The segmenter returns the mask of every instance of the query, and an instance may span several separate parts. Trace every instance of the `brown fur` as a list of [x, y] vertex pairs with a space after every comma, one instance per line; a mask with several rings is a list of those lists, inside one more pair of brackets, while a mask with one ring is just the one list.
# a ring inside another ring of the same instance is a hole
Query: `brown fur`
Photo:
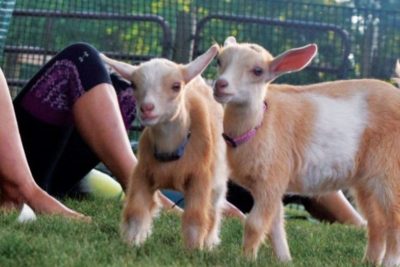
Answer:
[[[256, 257], [258, 248], [266, 233], [277, 237], [272, 240], [274, 250], [279, 259], [286, 261], [291, 259], [283, 227], [281, 198], [286, 191], [304, 194], [317, 194], [350, 187], [356, 190], [358, 202], [368, 220], [368, 246], [366, 252], [366, 260], [378, 264], [382, 262], [387, 266], [399, 265], [400, 251], [400, 92], [388, 83], [375, 80], [356, 80], [331, 82], [302, 86], [265, 84], [260, 77], [251, 77], [251, 69], [254, 65], [263, 66], [266, 73], [263, 77], [268, 80], [274, 75], [268, 72], [274, 59], [267, 51], [257, 52], [251, 51], [246, 44], [232, 43], [221, 49], [218, 56], [221, 61], [220, 76], [228, 81], [229, 85], [225, 88], [215, 88], [215, 93], [222, 103], [226, 103], [224, 119], [224, 132], [237, 136], [257, 125], [257, 119], [262, 119], [263, 123], [253, 139], [235, 148], [228, 147], [228, 160], [234, 181], [248, 189], [254, 198], [255, 204], [246, 221], [244, 236], [244, 251], [247, 256]], [[312, 188], [308, 188], [303, 184], [305, 180], [301, 178], [306, 151], [313, 137], [317, 109], [311, 100], [310, 94], [321, 96], [342, 101], [360, 94], [364, 97], [367, 113], [367, 124], [362, 134], [354, 161], [354, 168], [342, 179], [332, 179], [324, 181]], [[260, 117], [262, 98], [268, 103], [268, 110]], [[232, 95], [229, 101], [223, 98], [223, 93]], [[229, 68], [236, 68], [237, 72], [225, 73]], [[233, 73], [243, 73], [242, 77]]]
[[[197, 76], [209, 63], [215, 55], [218, 50], [214, 47], [192, 62], [186, 65], [179, 65], [164, 59], [157, 59], [144, 63], [137, 68], [118, 63], [111, 60], [106, 60], [134, 83], [139, 117], [146, 126], [139, 140], [138, 163], [130, 180], [125, 204], [122, 217], [122, 236], [127, 242], [138, 245], [142, 244], [151, 232], [152, 218], [156, 212], [158, 205], [156, 190], [165, 188], [174, 189], [183, 192], [185, 196], [185, 206], [182, 222], [183, 236], [186, 247], [190, 249], [207, 247], [209, 250], [219, 243], [219, 230], [222, 206], [226, 191], [227, 170], [225, 156], [225, 144], [221, 136], [223, 108], [213, 98], [211, 89], [201, 77]], [[155, 149], [164, 153], [170, 153], [176, 150], [187, 135], [189, 130], [191, 134], [183, 155], [179, 160], [163, 162], [155, 158], [154, 153]]]
[[[153, 210], [156, 206], [150, 196], [158, 189], [166, 188], [178, 190], [185, 194], [185, 211], [183, 221], [183, 229], [187, 229], [190, 225], [195, 223], [202, 228], [199, 238], [189, 238], [190, 233], [184, 233], [186, 246], [190, 248], [202, 248], [206, 234], [210, 231], [211, 224], [208, 212], [211, 208], [211, 196], [213, 184], [212, 175], [215, 171], [216, 155], [215, 147], [221, 131], [222, 108], [213, 101], [210, 88], [205, 87], [200, 93], [201, 88], [185, 88], [187, 92], [186, 107], [189, 112], [191, 136], [183, 157], [179, 160], [166, 163], [160, 162], [154, 158], [153, 151], [155, 143], [150, 128], [146, 128], [140, 137], [138, 156], [138, 164], [133, 174], [129, 188], [127, 202], [123, 214], [125, 223], [136, 213], [135, 209], [142, 209], [147, 206], [149, 210]], [[143, 202], [138, 202], [138, 198], [143, 196], [146, 191], [148, 195]]]

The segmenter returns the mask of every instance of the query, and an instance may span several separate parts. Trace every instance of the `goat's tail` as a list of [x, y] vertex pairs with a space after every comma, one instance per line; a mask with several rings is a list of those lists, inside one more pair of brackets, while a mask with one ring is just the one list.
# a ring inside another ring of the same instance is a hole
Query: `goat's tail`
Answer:
[[397, 84], [400, 89], [400, 61], [398, 60], [397, 59], [395, 70], [395, 77], [392, 78], [393, 81], [397, 83]]

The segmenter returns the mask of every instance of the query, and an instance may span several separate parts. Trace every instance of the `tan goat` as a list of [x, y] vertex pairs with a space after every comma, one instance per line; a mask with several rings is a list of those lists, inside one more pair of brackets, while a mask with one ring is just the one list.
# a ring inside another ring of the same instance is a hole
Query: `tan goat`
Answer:
[[138, 164], [129, 183], [122, 221], [122, 236], [127, 242], [137, 245], [142, 244], [151, 232], [152, 219], [158, 205], [156, 190], [163, 188], [175, 189], [184, 193], [185, 197], [185, 206], [182, 225], [184, 241], [187, 248], [211, 248], [219, 243], [219, 230], [222, 204], [225, 198], [228, 173], [226, 159], [226, 145], [221, 135], [223, 110], [222, 106], [213, 99], [212, 88], [207, 85], [200, 75], [217, 53], [219, 47], [213, 46], [206, 53], [187, 65], [179, 65], [165, 59], [154, 59], [137, 66], [133, 66], [103, 57], [103, 59], [125, 78], [132, 82], [137, 103], [137, 112], [141, 121], [145, 128], [140, 138], [138, 152]]
[[229, 145], [227, 154], [233, 180], [249, 190], [254, 198], [255, 204], [246, 220], [244, 232], [244, 254], [255, 259], [260, 244], [265, 234], [269, 235], [275, 253], [280, 260], [287, 261], [291, 260], [284, 227], [282, 196], [286, 191], [305, 195], [317, 195], [345, 188], [353, 188], [360, 208], [368, 220], [368, 243], [365, 256], [366, 261], [387, 266], [400, 265], [400, 91], [386, 82], [369, 79], [328, 82], [304, 86], [282, 85], [269, 84], [279, 75], [301, 70], [309, 64], [317, 52], [317, 46], [313, 44], [300, 48], [290, 50], [274, 58], [270, 53], [260, 46], [253, 44], [238, 44], [234, 37], [228, 37], [220, 50], [217, 59], [219, 66], [219, 77], [214, 84], [214, 97], [219, 102], [225, 104], [224, 123], [224, 135]]

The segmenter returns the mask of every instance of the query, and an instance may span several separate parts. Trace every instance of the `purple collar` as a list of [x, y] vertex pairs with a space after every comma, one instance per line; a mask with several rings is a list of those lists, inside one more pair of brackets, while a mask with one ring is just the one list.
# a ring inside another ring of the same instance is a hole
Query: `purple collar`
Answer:
[[[257, 129], [261, 127], [263, 121], [261, 121], [261, 123], [254, 128], [250, 130], [239, 136], [235, 137], [231, 137], [224, 133], [222, 135], [225, 140], [227, 144], [234, 148], [248, 141], [255, 136]], [[268, 108], [268, 106], [266, 102], [264, 102], [264, 113]]]
[[154, 148], [154, 156], [157, 160], [161, 162], [165, 162], [174, 161], [179, 159], [183, 156], [186, 146], [189, 141], [190, 135], [191, 137], [191, 133], [190, 130], [184, 140], [174, 152], [168, 153], [158, 152], [156, 148]]

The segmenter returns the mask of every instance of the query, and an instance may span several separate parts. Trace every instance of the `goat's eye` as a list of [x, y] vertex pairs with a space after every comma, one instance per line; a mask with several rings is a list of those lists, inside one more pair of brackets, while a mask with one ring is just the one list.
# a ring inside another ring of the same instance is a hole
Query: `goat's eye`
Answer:
[[260, 67], [257, 66], [252, 69], [252, 73], [256, 76], [261, 76], [264, 72], [264, 70]]
[[136, 85], [132, 80], [130, 83], [130, 86], [133, 90], [134, 92], [136, 89]]
[[181, 83], [180, 82], [177, 82], [173, 83], [173, 84], [171, 88], [173, 91], [178, 92], [180, 91], [181, 87]]
[[216, 62], [217, 66], [220, 67], [221, 65], [221, 60], [218, 58], [217, 57]]

